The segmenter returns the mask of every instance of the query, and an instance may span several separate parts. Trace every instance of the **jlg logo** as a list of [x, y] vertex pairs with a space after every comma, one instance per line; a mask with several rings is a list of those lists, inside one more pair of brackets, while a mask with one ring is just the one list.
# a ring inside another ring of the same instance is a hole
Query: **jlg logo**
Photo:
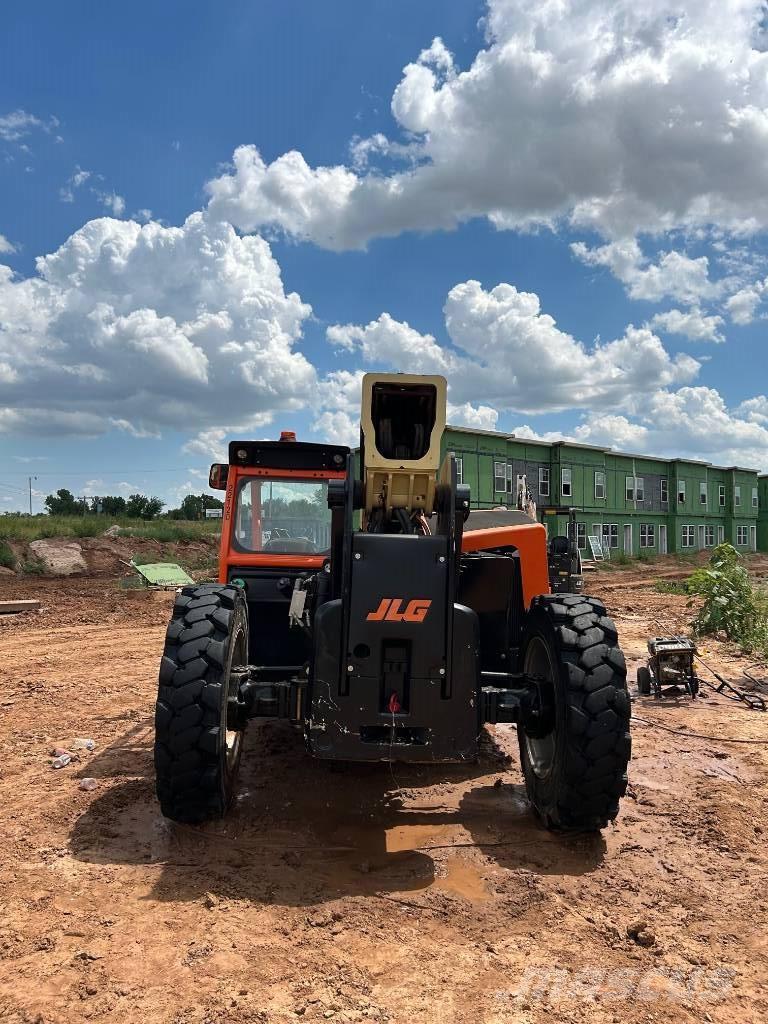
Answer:
[[367, 621], [410, 622], [420, 623], [424, 621], [431, 605], [431, 600], [414, 599], [409, 601], [403, 610], [403, 599], [394, 599], [384, 598], [377, 609], [367, 615]]

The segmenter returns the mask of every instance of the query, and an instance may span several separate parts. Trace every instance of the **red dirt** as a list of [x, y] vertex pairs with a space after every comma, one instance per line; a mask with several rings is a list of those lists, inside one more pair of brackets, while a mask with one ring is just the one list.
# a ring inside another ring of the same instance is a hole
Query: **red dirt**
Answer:
[[[269, 722], [249, 728], [238, 801], [230, 817], [200, 829], [176, 827], [163, 819], [154, 800], [151, 763], [152, 713], [158, 661], [171, 595], [121, 592], [110, 578], [2, 581], [3, 595], [41, 599], [42, 612], [0, 619], [0, 723], [4, 833], [0, 863], [0, 1020], [21, 1024], [69, 1024], [79, 1020], [182, 1024], [223, 1022], [390, 1021], [399, 1024], [501, 1024], [505, 1022], [759, 1022], [768, 1018], [768, 897], [765, 892], [768, 746], [725, 743], [728, 737], [768, 740], [768, 718], [715, 697], [700, 702], [636, 700], [633, 712], [649, 722], [720, 737], [699, 741], [635, 723], [630, 791], [617, 823], [599, 837], [557, 836], [540, 829], [524, 801], [513, 727], [492, 728], [479, 764], [447, 769], [328, 765], [310, 760], [292, 729]], [[646, 570], [592, 574], [589, 591], [603, 596], [616, 615], [632, 678], [655, 618], [683, 630], [689, 613], [681, 596], [655, 594]], [[92, 735], [97, 750], [59, 772], [48, 767], [49, 747]], [[709, 658], [738, 683], [740, 660], [714, 641], [705, 645]], [[78, 790], [83, 776], [98, 780], [94, 793]]]

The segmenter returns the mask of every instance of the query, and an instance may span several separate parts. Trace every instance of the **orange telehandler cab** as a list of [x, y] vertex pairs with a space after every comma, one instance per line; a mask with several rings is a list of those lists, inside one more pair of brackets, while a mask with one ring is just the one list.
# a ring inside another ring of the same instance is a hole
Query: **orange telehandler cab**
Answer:
[[483, 528], [472, 531], [469, 488], [457, 482], [454, 456], [439, 457], [445, 421], [446, 385], [444, 378], [368, 373], [363, 380], [359, 473], [348, 447], [297, 442], [291, 433], [269, 442], [232, 442], [228, 464], [211, 467], [211, 487], [226, 490], [218, 582], [184, 588], [176, 598], [160, 669], [155, 748], [157, 791], [164, 815], [192, 823], [224, 813], [233, 797], [246, 722], [255, 717], [286, 718], [302, 730], [309, 751], [316, 757], [353, 761], [453, 762], [474, 759], [484, 723], [516, 723], [528, 796], [546, 826], [599, 830], [615, 817], [625, 788], [630, 746], [626, 669], [614, 626], [600, 600], [549, 593], [545, 528], [518, 512], [478, 515]]

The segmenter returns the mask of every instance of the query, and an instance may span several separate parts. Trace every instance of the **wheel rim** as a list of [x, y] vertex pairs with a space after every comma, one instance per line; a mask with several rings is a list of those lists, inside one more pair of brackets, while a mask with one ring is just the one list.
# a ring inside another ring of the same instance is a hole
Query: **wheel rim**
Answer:
[[[554, 705], [555, 671], [549, 646], [541, 636], [533, 636], [527, 646], [524, 662], [524, 675], [536, 679], [542, 700], [545, 704]], [[554, 762], [556, 743], [555, 727], [553, 718], [553, 727], [549, 732], [541, 736], [533, 736], [524, 731], [524, 740], [526, 753], [533, 772], [538, 778], [544, 778], [551, 772]]]
[[237, 719], [238, 712], [233, 706], [231, 698], [236, 698], [237, 694], [233, 692], [233, 681], [231, 671], [232, 665], [244, 665], [247, 660], [247, 655], [244, 630], [240, 627], [235, 636], [231, 648], [232, 654], [229, 660], [228, 669], [225, 720], [225, 737], [224, 754], [227, 771], [230, 772], [239, 758], [243, 732], [241, 723]]

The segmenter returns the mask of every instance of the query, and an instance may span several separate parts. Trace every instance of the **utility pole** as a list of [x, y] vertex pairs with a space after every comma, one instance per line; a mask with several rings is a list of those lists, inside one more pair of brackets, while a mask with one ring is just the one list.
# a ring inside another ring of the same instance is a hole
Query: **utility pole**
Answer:
[[32, 481], [37, 480], [37, 476], [28, 476], [29, 494], [29, 511], [30, 517], [33, 513], [32, 506]]

